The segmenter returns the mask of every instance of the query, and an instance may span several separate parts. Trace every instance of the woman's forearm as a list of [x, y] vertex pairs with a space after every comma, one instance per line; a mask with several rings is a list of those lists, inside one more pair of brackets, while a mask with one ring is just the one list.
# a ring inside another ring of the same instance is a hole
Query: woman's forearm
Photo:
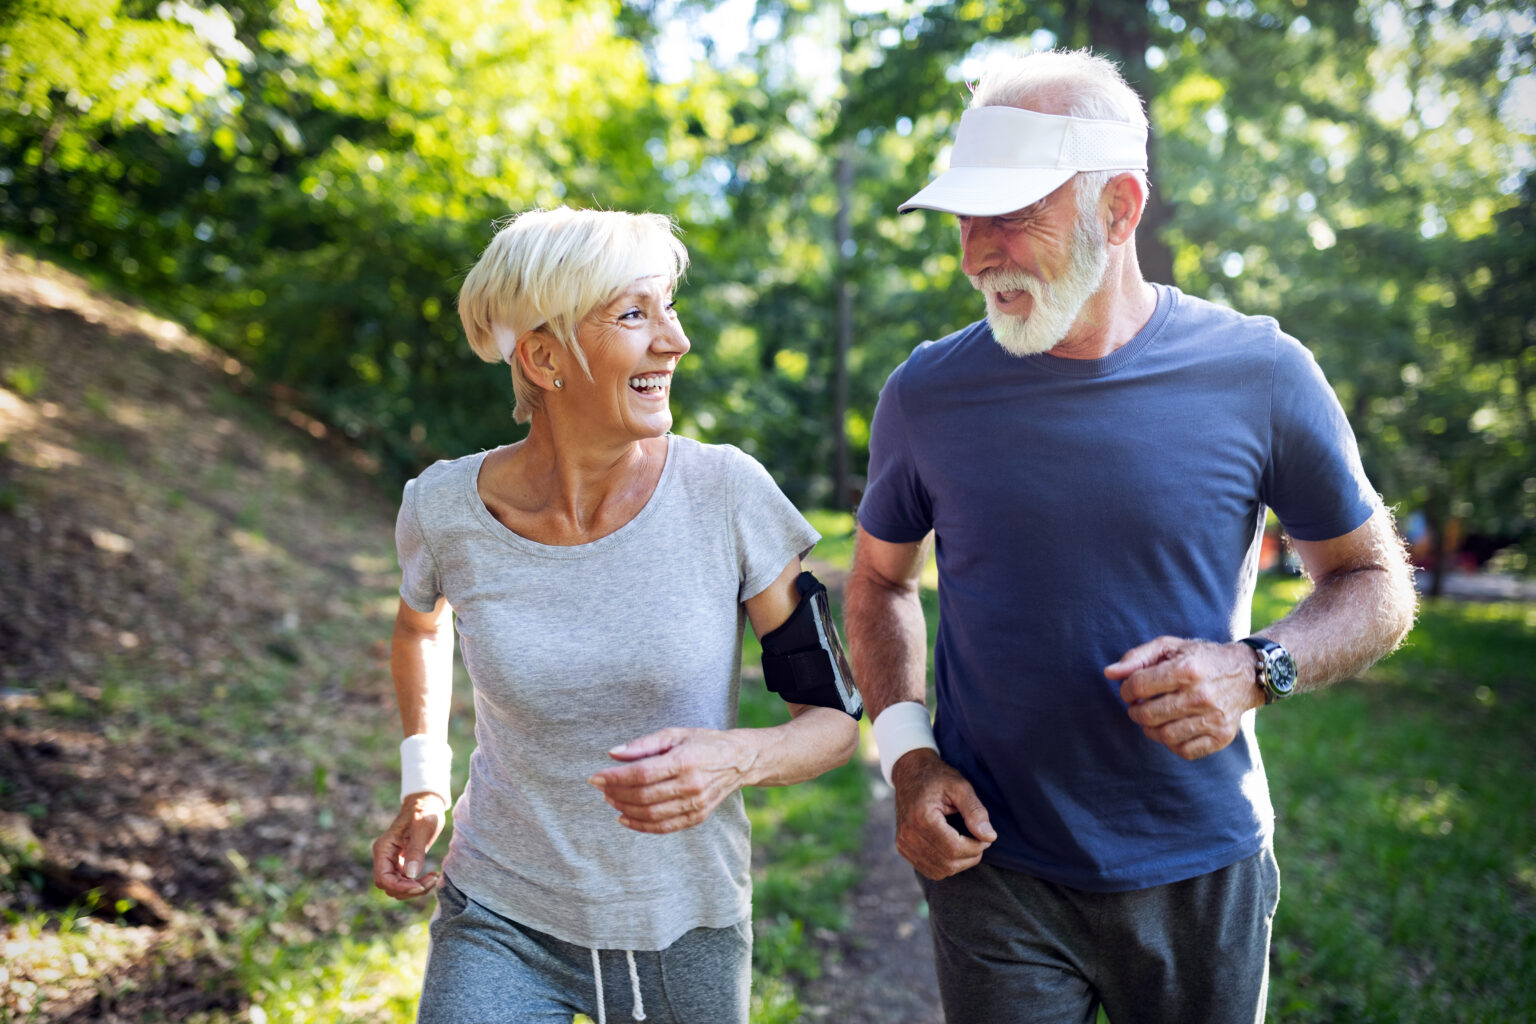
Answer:
[[767, 786], [791, 785], [814, 778], [847, 762], [858, 746], [858, 723], [846, 713], [832, 708], [795, 705], [791, 722], [767, 728], [743, 728], [730, 731], [732, 738], [742, 745], [748, 759], [743, 771], [744, 785]]

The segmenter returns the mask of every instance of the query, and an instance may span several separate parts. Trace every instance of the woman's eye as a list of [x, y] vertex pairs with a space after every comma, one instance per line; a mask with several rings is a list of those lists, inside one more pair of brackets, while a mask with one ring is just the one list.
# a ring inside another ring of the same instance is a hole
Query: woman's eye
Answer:
[[644, 315], [641, 310], [637, 308], [632, 308], [619, 316], [619, 320], [637, 319]]
[[667, 302], [665, 309], [670, 313], [675, 313], [677, 309], [677, 302], [675, 299]]

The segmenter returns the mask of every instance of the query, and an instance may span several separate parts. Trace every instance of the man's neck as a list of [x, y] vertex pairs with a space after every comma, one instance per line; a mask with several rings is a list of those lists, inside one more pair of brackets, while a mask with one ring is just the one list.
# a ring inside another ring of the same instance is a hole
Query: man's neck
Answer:
[[1157, 296], [1155, 288], [1143, 279], [1136, 263], [1133, 259], [1120, 262], [1118, 268], [1112, 263], [1100, 288], [1085, 304], [1072, 329], [1063, 340], [1049, 351], [1050, 355], [1065, 359], [1092, 360], [1105, 358], [1129, 342], [1149, 321], [1156, 308]]

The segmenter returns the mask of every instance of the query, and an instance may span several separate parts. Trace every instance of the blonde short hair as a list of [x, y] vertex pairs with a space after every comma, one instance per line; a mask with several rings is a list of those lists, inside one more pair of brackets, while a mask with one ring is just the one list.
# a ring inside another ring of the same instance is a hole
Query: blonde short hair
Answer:
[[542, 404], [543, 392], [525, 377], [514, 354], [504, 354], [501, 340], [539, 328], [570, 352], [584, 373], [591, 375], [576, 338], [577, 326], [586, 315], [643, 276], [668, 275], [672, 288], [687, 269], [689, 257], [672, 220], [664, 215], [560, 208], [524, 212], [503, 223], [466, 278], [460, 290], [457, 307], [472, 349], [485, 361], [510, 363], [515, 398], [514, 420], [525, 424]]
[[[1010, 106], [1033, 110], [1052, 100], [1064, 104], [1064, 109], [1055, 112], [1077, 117], [1125, 122], [1144, 129], [1149, 127], [1143, 100], [1124, 78], [1115, 62], [1088, 49], [1046, 51], [1029, 54], [989, 68], [973, 91], [970, 107]], [[1091, 171], [1078, 173], [1074, 178], [1079, 204], [1098, 195], [1112, 178], [1127, 171]], [[1149, 182], [1144, 172], [1133, 172], [1146, 191]]]

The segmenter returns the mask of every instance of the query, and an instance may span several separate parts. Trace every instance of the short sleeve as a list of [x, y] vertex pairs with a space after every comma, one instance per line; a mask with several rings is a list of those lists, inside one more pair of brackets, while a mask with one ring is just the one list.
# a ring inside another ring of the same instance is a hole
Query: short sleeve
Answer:
[[909, 441], [908, 429], [900, 397], [900, 385], [904, 364], [891, 374], [878, 399], [871, 427], [868, 481], [858, 512], [859, 523], [873, 537], [891, 543], [910, 543], [925, 538], [933, 524], [932, 502], [922, 482]]
[[405, 485], [395, 527], [397, 554], [402, 573], [402, 580], [399, 592], [403, 601], [416, 611], [427, 613], [432, 611], [441, 593], [438, 570], [420, 523], [417, 499], [417, 480], [413, 479]]
[[1322, 541], [1345, 535], [1362, 525], [1381, 504], [1361, 464], [1356, 438], [1336, 396], [1312, 354], [1296, 340], [1282, 334], [1278, 338], [1271, 404], [1270, 460], [1265, 472], [1262, 499], [1274, 510], [1288, 534], [1299, 541]]
[[730, 451], [729, 508], [739, 570], [740, 588], [737, 600], [745, 601], [759, 594], [775, 581], [792, 559], [805, 557], [821, 537], [782, 492], [764, 467], [751, 456], [725, 445]]

